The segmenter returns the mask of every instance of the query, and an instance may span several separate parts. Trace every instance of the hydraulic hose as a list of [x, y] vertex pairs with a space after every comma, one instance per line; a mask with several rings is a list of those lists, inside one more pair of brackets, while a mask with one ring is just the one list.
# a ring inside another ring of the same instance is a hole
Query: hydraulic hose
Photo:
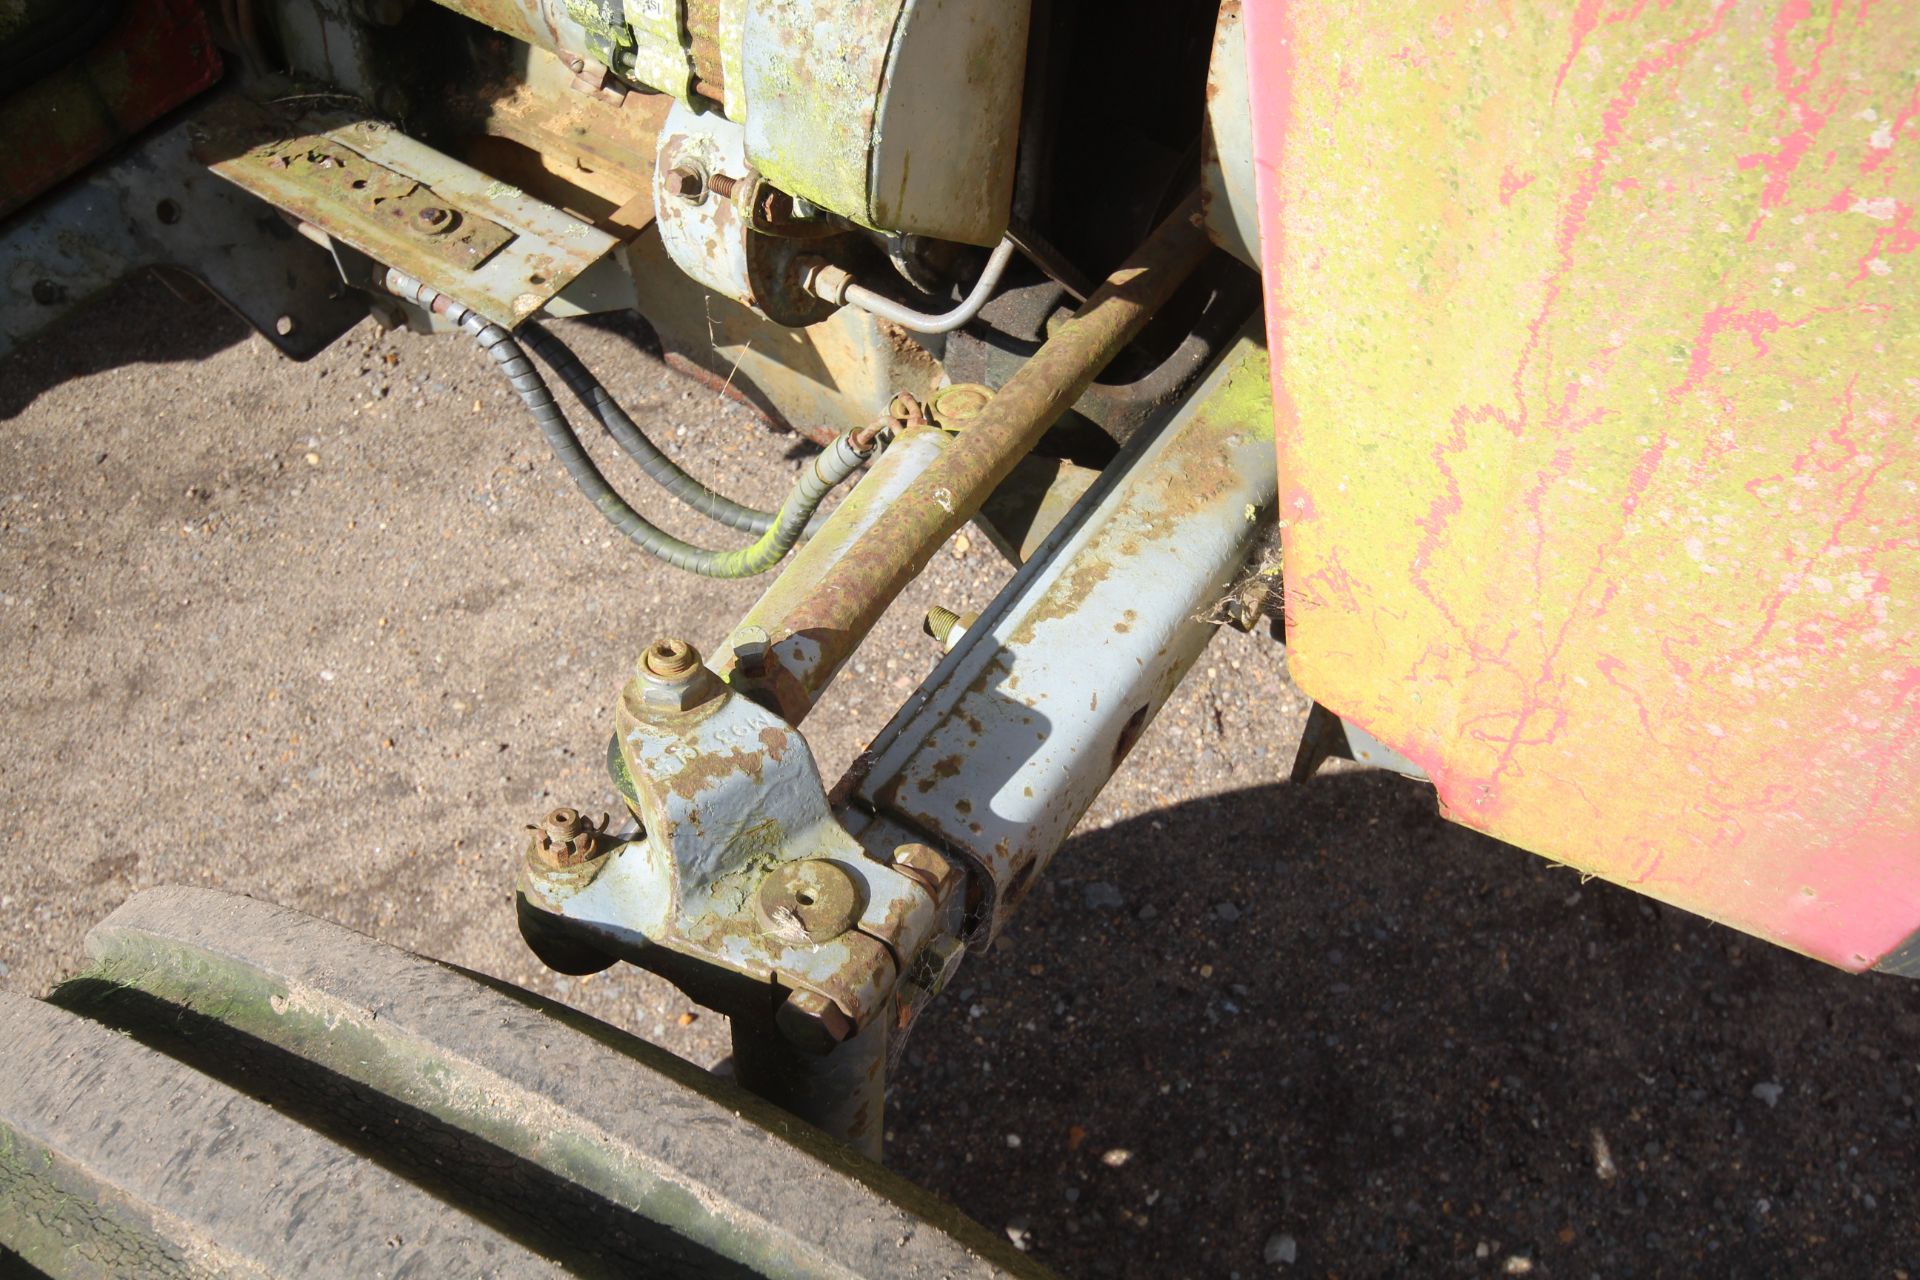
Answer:
[[535, 322], [526, 322], [520, 330], [526, 348], [553, 369], [621, 447], [650, 478], [667, 490], [669, 495], [703, 515], [737, 530], [758, 535], [769, 531], [778, 515], [741, 504], [711, 489], [690, 475], [654, 444], [563, 342]]
[[801, 473], [769, 527], [751, 546], [739, 550], [715, 551], [696, 547], [658, 528], [634, 511], [605, 480], [554, 400], [543, 378], [510, 332], [462, 304], [398, 270], [389, 270], [385, 281], [390, 292], [448, 318], [475, 339], [502, 372], [530, 412], [552, 452], [581, 491], [612, 524], [640, 548], [675, 567], [707, 577], [742, 578], [762, 573], [783, 559], [799, 539], [807, 523], [829, 492], [861, 466], [873, 449], [856, 443], [854, 431], [841, 434]]

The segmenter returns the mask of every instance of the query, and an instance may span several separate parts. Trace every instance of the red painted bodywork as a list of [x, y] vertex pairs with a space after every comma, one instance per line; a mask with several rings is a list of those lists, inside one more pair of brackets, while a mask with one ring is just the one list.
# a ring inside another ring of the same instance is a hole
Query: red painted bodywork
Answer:
[[1869, 2], [1585, 0], [1556, 4], [1245, 0], [1279, 452], [1290, 660], [1302, 689], [1424, 767], [1449, 818], [1848, 969], [1870, 967], [1920, 929], [1920, 224], [1920, 4]]
[[123, 140], [216, 83], [222, 64], [213, 42], [204, 11], [196, 0], [128, 0], [119, 19], [92, 48], [31, 84], [0, 93], [0, 217], [91, 164]]

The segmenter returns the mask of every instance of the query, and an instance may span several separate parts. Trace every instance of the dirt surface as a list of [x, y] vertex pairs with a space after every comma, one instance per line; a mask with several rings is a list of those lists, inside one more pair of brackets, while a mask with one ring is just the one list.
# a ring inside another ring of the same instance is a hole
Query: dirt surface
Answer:
[[[892, 1162], [1069, 1276], [1902, 1276], [1920, 1269], [1914, 1196], [1920, 991], [1894, 978], [1844, 976], [1439, 822], [1427, 789], [1391, 776], [1341, 771], [1299, 788], [1281, 782], [1306, 708], [1269, 640], [1225, 633], [1151, 730], [994, 953], [971, 961], [911, 1042], [888, 1118]], [[525, 824], [556, 802], [612, 809], [602, 763], [613, 697], [640, 648], [662, 632], [714, 644], [760, 588], [688, 578], [643, 559], [583, 506], [495, 375], [461, 341], [359, 330], [307, 365], [288, 364], [212, 302], [180, 300], [148, 280], [0, 365], [1, 904], [10, 912], [0, 986], [38, 994], [79, 962], [85, 929], [140, 887], [179, 881], [236, 888], [543, 991], [709, 1065], [725, 1053], [724, 1027], [661, 982], [623, 968], [582, 981], [545, 974], [522, 947], [511, 917], [509, 860]], [[704, 475], [747, 500], [772, 501], [806, 450], [654, 361], [641, 325], [562, 328], [620, 399]], [[944, 550], [806, 727], [828, 775], [844, 765], [938, 656], [916, 623], [929, 603], [978, 608], [1006, 572], [977, 534]], [[733, 535], [670, 517], [675, 530], [711, 540]]]

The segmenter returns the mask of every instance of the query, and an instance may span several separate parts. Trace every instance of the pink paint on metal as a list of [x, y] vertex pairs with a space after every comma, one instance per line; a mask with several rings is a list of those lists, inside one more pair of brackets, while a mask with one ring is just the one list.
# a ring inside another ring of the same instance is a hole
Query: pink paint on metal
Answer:
[[1427, 769], [1450, 818], [1850, 969], [1869, 966], [1920, 929], [1920, 253], [1920, 6], [1785, 0], [1655, 5], [1629, 0], [1514, 6], [1491, 0], [1365, 0], [1344, 6], [1253, 0], [1244, 5], [1279, 444], [1291, 663], [1302, 688]]

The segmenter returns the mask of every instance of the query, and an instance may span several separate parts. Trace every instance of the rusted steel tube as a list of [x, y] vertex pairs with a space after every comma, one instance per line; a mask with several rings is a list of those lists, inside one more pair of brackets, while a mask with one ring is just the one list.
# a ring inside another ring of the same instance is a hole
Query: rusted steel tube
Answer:
[[780, 710], [796, 722], [896, 597], [923, 568], [940, 545], [976, 513], [982, 503], [1192, 272], [1209, 250], [1196, 195], [1182, 204], [993, 397], [953, 440], [876, 513], [857, 488], [742, 621], [766, 629], [785, 679], [778, 681]]

